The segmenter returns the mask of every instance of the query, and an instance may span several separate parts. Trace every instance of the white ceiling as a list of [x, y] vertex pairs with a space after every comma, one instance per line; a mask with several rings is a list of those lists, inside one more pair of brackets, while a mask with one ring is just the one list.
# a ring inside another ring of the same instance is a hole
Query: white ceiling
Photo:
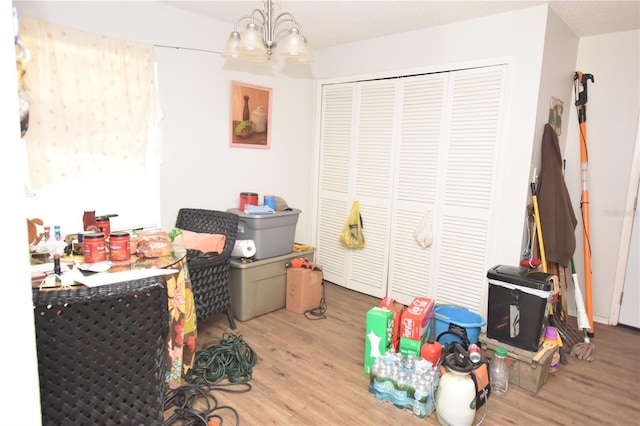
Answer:
[[[345, 0], [339, 1], [319, 0], [277, 1], [283, 11], [293, 14], [312, 47], [316, 49], [423, 28], [442, 25], [525, 8], [547, 3], [579, 37], [640, 29], [640, 0], [608, 1], [507, 1], [464, 1], [442, 0], [379, 1]], [[261, 6], [261, 0], [209, 1], [177, 0], [164, 3], [227, 23], [231, 31], [236, 19]]]

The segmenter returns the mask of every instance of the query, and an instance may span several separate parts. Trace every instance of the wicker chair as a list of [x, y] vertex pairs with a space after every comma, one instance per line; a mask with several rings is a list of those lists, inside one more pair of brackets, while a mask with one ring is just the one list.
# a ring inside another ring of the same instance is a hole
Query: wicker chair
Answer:
[[169, 328], [166, 280], [162, 277], [153, 277], [97, 287], [55, 291], [34, 290], [33, 295], [42, 420], [42, 425], [137, 425], [162, 424], [165, 386], [166, 344]]
[[226, 312], [232, 330], [236, 328], [230, 297], [229, 284], [229, 272], [231, 253], [234, 247], [237, 234], [238, 216], [231, 213], [213, 210], [186, 208], [181, 208], [178, 213], [176, 228], [200, 233], [223, 234], [226, 238], [223, 251], [216, 256], [210, 257], [203, 257], [201, 252], [194, 250], [187, 250], [187, 263], [194, 296], [196, 311], [196, 320], [201, 323], [217, 313]]

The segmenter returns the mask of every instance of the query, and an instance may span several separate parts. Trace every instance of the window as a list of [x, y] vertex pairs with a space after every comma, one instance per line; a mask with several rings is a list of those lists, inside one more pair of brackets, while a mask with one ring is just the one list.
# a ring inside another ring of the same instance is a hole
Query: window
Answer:
[[27, 208], [31, 217], [39, 217], [52, 227], [53, 221], [62, 226], [63, 235], [82, 230], [82, 215], [85, 210], [95, 210], [97, 215], [119, 214], [114, 227], [139, 226], [159, 222], [158, 156], [159, 146], [157, 127], [160, 115], [157, 93], [153, 46], [79, 31], [28, 17], [20, 16], [20, 40], [29, 49], [31, 57], [26, 67], [26, 81], [29, 104], [29, 126], [24, 138], [28, 160], [31, 195]]

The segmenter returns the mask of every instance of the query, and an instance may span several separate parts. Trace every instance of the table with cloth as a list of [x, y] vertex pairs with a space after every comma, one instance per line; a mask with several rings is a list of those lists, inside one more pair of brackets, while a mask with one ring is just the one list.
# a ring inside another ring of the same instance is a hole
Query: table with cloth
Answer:
[[[186, 257], [187, 249], [174, 244], [169, 255], [159, 257], [141, 258], [133, 254], [129, 260], [111, 261], [111, 266], [108, 271], [90, 274], [81, 280], [76, 278], [76, 284], [82, 282], [88, 286], [103, 285], [131, 279], [135, 277], [140, 277], [144, 274], [143, 270], [152, 270], [165, 269], [171, 273], [164, 274], [167, 285], [169, 320], [169, 332], [167, 342], [165, 381], [169, 389], [176, 389], [185, 383], [184, 377], [193, 364], [196, 348], [197, 327], [194, 298]], [[41, 287], [41, 291], [71, 291], [77, 287], [74, 283], [72, 287]], [[37, 288], [38, 283], [32, 283]]]

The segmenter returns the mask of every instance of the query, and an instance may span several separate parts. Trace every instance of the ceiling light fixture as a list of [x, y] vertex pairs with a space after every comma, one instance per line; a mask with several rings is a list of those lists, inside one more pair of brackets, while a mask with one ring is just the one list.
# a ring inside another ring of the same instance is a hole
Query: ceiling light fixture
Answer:
[[[271, 0], [263, 0], [261, 9], [255, 9], [248, 15], [242, 16], [236, 20], [234, 30], [227, 41], [222, 56], [226, 58], [240, 59], [258, 63], [268, 63], [271, 59], [273, 50], [278, 43], [277, 39], [280, 38], [280, 55], [286, 58], [288, 62], [301, 63], [309, 63], [315, 61], [306, 38], [302, 36], [302, 31], [294, 16], [288, 12], [283, 12], [276, 14], [276, 4]], [[283, 31], [277, 32], [280, 25], [287, 22], [291, 25], [285, 35]], [[238, 33], [238, 25], [245, 20], [249, 20], [244, 31]], [[278, 13], [280, 8], [278, 4]]]

